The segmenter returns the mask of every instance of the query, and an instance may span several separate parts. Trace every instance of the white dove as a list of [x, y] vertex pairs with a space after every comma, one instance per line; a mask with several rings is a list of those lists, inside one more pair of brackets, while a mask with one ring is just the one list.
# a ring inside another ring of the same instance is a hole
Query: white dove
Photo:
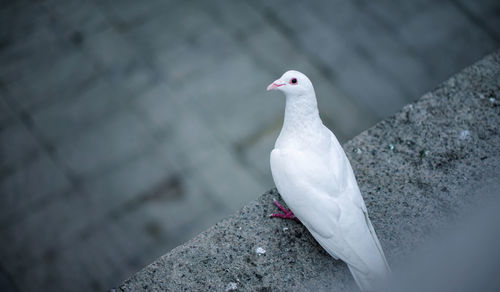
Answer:
[[380, 243], [368, 216], [367, 210], [359, 189], [351, 166], [341, 146], [335, 136], [322, 122], [319, 115], [314, 88], [308, 77], [298, 71], [290, 70], [267, 87], [267, 90], [280, 90], [287, 96], [283, 126], [270, 157], [272, 175], [276, 186], [283, 199], [292, 211], [288, 211], [275, 201], [275, 203], [285, 214], [274, 214], [270, 216], [293, 219], [298, 218], [323, 248], [335, 259], [342, 259], [348, 266], [357, 284], [362, 291], [373, 290], [376, 283], [388, 274], [389, 268]]

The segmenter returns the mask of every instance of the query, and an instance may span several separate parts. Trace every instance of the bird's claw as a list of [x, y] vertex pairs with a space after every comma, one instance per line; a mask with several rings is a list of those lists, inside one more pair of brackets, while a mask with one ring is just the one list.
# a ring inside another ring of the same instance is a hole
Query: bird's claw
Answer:
[[276, 217], [285, 219], [289, 219], [294, 220], [298, 222], [300, 222], [300, 220], [295, 216], [291, 210], [288, 210], [281, 205], [276, 199], [273, 199], [273, 202], [276, 207], [280, 209], [283, 213], [275, 213], [270, 215], [270, 217]]

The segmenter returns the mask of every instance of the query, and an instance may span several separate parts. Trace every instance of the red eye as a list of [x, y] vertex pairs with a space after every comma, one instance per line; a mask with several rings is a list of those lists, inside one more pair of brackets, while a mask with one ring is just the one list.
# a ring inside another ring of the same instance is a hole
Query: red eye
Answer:
[[297, 79], [296, 78], [292, 78], [290, 82], [292, 84], [297, 84]]

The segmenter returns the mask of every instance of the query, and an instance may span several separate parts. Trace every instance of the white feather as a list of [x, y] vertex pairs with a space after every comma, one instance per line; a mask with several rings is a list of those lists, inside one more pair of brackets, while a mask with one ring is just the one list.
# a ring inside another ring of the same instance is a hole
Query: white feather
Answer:
[[[286, 96], [286, 104], [284, 124], [270, 157], [271, 170], [276, 186], [285, 202], [327, 252], [335, 258], [339, 258], [346, 262], [358, 286], [363, 290], [371, 290], [375, 282], [386, 275], [389, 270], [382, 248], [368, 216], [367, 210], [361, 195], [351, 166], [340, 144], [332, 132], [322, 124], [317, 108], [316, 97], [311, 83], [305, 75], [296, 71], [288, 71], [271, 85], [276, 84], [276, 89], [283, 91]], [[297, 79], [297, 83], [291, 83], [293, 78]]]

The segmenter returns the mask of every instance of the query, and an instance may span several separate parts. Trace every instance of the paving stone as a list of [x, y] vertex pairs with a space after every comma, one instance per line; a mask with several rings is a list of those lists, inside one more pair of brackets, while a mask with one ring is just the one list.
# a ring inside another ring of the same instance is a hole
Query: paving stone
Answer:
[[149, 151], [135, 157], [131, 157], [127, 160], [105, 173], [89, 179], [84, 182], [84, 189], [88, 196], [88, 200], [94, 205], [93, 211], [96, 216], [105, 214], [110, 210], [116, 209], [130, 201], [137, 200], [141, 197], [162, 188], [168, 189], [175, 187], [176, 180], [178, 175], [174, 165], [169, 163], [162, 153], [153, 148], [149, 148]]
[[12, 111], [11, 107], [8, 105], [6, 100], [4, 96], [0, 90], [0, 125], [3, 125], [13, 120], [14, 114]]
[[154, 86], [160, 80], [162, 80], [157, 71], [148, 64], [136, 63], [131, 63], [131, 65], [122, 71], [117, 71], [109, 72], [108, 78], [113, 86], [113, 90], [121, 94], [123, 103], [129, 102], [129, 100], [135, 98], [145, 91], [149, 88]]
[[[179, 204], [160, 200], [148, 204], [136, 210], [132, 210], [115, 221], [108, 221], [93, 233], [72, 245], [55, 251], [51, 258], [31, 265], [17, 280], [23, 288], [29, 290], [42, 287], [46, 290], [59, 289], [66, 291], [80, 291], [83, 286], [91, 290], [106, 289], [115, 285], [124, 280], [125, 275], [135, 271], [141, 266], [149, 262], [164, 252], [174, 247], [176, 243], [181, 242], [197, 233], [200, 229], [193, 233], [191, 224], [184, 226], [181, 221], [170, 228], [168, 222], [174, 222], [176, 217], [200, 216], [201, 226], [206, 227], [213, 223], [212, 210], [200, 208], [198, 194], [190, 199], [196, 201], [191, 203], [192, 206], [183, 207], [185, 200], [181, 200], [179, 210]], [[58, 272], [57, 282], [55, 280], [53, 271]], [[72, 266], [67, 270], [63, 270], [66, 265]], [[83, 285], [75, 287], [75, 283]], [[165, 211], [165, 206], [170, 207]], [[202, 205], [207, 207], [207, 203]], [[56, 242], [53, 247], [57, 247]]]
[[70, 183], [65, 175], [53, 161], [43, 152], [39, 152], [39, 155], [21, 168], [18, 169], [13, 173], [1, 178], [0, 183], [0, 189], [2, 204], [0, 204], [1, 211], [0, 221], [8, 220], [11, 214], [17, 211], [25, 205], [42, 199], [46, 199], [51, 196], [61, 192], [69, 187]]
[[203, 2], [208, 10], [219, 23], [223, 23], [225, 30], [231, 33], [236, 33], [241, 36], [252, 33], [255, 28], [264, 24], [265, 20], [262, 14], [257, 11], [248, 3], [244, 1], [234, 1], [216, 0], [209, 3]]
[[7, 82], [7, 87], [9, 90], [11, 98], [23, 108], [31, 108], [65, 96], [75, 94], [81, 86], [95, 74], [94, 67], [89, 59], [79, 51], [68, 51], [62, 54], [46, 55], [46, 51], [40, 51], [37, 58], [45, 61], [40, 64], [35, 64], [16, 79]]
[[270, 153], [274, 148], [274, 144], [278, 136], [281, 129], [281, 123], [278, 126], [266, 132], [249, 143], [243, 148], [239, 154], [243, 157], [245, 164], [254, 169], [259, 176], [260, 181], [262, 181], [264, 186], [271, 188], [275, 185], [272, 176], [270, 166]]
[[[197, 78], [196, 86], [190, 88], [188, 93], [189, 101], [189, 106], [213, 124], [215, 129], [227, 137], [231, 143], [235, 143], [254, 133], [259, 129], [279, 118], [278, 112], [283, 101], [278, 99], [270, 99], [264, 88], [276, 77], [255, 66], [252, 59], [244, 55], [237, 55], [224, 62], [219, 63], [217, 74], [207, 74]], [[240, 84], [235, 87], [225, 87], [215, 86], [220, 82], [227, 84]], [[256, 114], [260, 117], [256, 123], [255, 119]], [[273, 109], [270, 105], [277, 105]]]
[[383, 0], [376, 3], [369, 1], [358, 1], [358, 6], [362, 6], [366, 7], [374, 12], [378, 17], [378, 19], [386, 23], [388, 27], [393, 27], [397, 29], [399, 25], [406, 22], [417, 14], [423, 13], [427, 13], [427, 11], [434, 9], [436, 1], [428, 0], [424, 0], [410, 1], [400, 2], [395, 5], [393, 1], [387, 0]]
[[[208, 14], [196, 6], [196, 2], [191, 1], [181, 5], [177, 5], [169, 9], [163, 10], [163, 13], [149, 17], [143, 22], [136, 24], [124, 32], [132, 41], [142, 46], [154, 54], [176, 47], [176, 43], [184, 41], [195, 35], [202, 34], [204, 30], [214, 25]], [[175, 17], [182, 14], [182, 18]]]
[[137, 22], [141, 22], [144, 18], [148, 18], [156, 14], [162, 15], [161, 12], [169, 10], [169, 6], [170, 8], [176, 2], [169, 0], [161, 0], [147, 1], [149, 2], [142, 5], [137, 5], [136, 1], [131, 0], [121, 1], [118, 5], [115, 1], [109, 0], [104, 1], [98, 1], [101, 6], [109, 13], [113, 20], [117, 22], [121, 25], [132, 25]]
[[[1, 46], [0, 60], [3, 64], [0, 68], [0, 75], [5, 83], [7, 83], [22, 77], [31, 71], [35, 68], [47, 63], [46, 58], [41, 58], [42, 56], [54, 58], [59, 54], [61, 50], [56, 44], [57, 40], [56, 35], [49, 25], [48, 15], [42, 9], [33, 9], [36, 11], [30, 11], [34, 8], [25, 10], [30, 12], [26, 15], [16, 18], [14, 17], [20, 13], [16, 13], [17, 9], [2, 11], [3, 15], [0, 19], [2, 22], [0, 34]], [[29, 14], [42, 15], [37, 17]], [[38, 48], [44, 47], [43, 52]]]
[[70, 0], [62, 2], [55, 0], [46, 0], [41, 3], [44, 5], [51, 15], [53, 15], [59, 25], [59, 28], [67, 40], [72, 42], [75, 46], [79, 46], [85, 43], [88, 36], [107, 28], [112, 25], [105, 12], [97, 5], [92, 1], [88, 1]]
[[[247, 202], [256, 198], [257, 194], [262, 193], [264, 187], [258, 179], [257, 175], [253, 174], [246, 168], [242, 167], [239, 161], [233, 156], [234, 154], [230, 152], [218, 151], [203, 162], [194, 170], [193, 176], [203, 185], [207, 187], [217, 200], [223, 204], [228, 209], [233, 211], [240, 208]], [[217, 181], [216, 178], [224, 175], [231, 175], [232, 180], [223, 182]], [[234, 193], [233, 186], [240, 186], [242, 191]]]
[[27, 34], [39, 28], [37, 25], [44, 24], [47, 19], [47, 14], [40, 2], [33, 3], [30, 1], [18, 1], [12, 2], [3, 4], [0, 10], [0, 20], [2, 25], [0, 29], [0, 34], [2, 37], [7, 35], [14, 36], [18, 36], [18, 40], [22, 40]]
[[[33, 264], [41, 261], [46, 258], [58, 253], [60, 248], [64, 246], [71, 239], [86, 225], [90, 218], [87, 218], [92, 206], [82, 193], [68, 190], [61, 194], [57, 194], [56, 198], [48, 204], [32, 204], [28, 210], [23, 210], [26, 214], [16, 221], [11, 222], [2, 228], [2, 237], [0, 245], [4, 251], [1, 255], [3, 263], [7, 263], [9, 267], [17, 273], [21, 272]], [[36, 245], [32, 244], [36, 241]]]
[[[476, 19], [473, 20], [475, 23], [478, 19], [480, 23], [475, 25], [484, 26], [488, 28], [488, 34], [496, 38], [497, 42], [500, 38], [500, 21], [498, 16], [498, 12], [500, 8], [498, 1], [492, 0], [470, 1], [461, 0], [457, 1], [461, 6], [469, 12], [473, 14]], [[458, 7], [457, 3], [454, 4]]]
[[155, 130], [160, 129], [167, 129], [173, 125], [170, 124], [175, 123], [177, 118], [176, 103], [179, 102], [174, 99], [179, 99], [179, 96], [176, 91], [171, 89], [171, 86], [163, 82], [161, 82], [152, 87], [132, 101], [131, 106], [139, 111], [144, 117], [144, 118], [150, 122], [150, 127]]
[[152, 137], [143, 124], [137, 117], [123, 108], [121, 111], [110, 116], [109, 119], [103, 121], [97, 126], [84, 132], [80, 133], [56, 146], [57, 155], [66, 166], [75, 174], [79, 176], [88, 176], [93, 172], [108, 167], [121, 160], [125, 160], [130, 156], [145, 150], [148, 146], [152, 144]]
[[[169, 198], [190, 194], [182, 189], [183, 194], [177, 196], [178, 182], [174, 181], [171, 166], [159, 156], [149, 154], [121, 167], [120, 171], [104, 175], [86, 183], [84, 191], [73, 191], [59, 195], [53, 200], [41, 206], [33, 205], [30, 212], [23, 217], [20, 221], [11, 223], [2, 230], [2, 244], [7, 252], [3, 256], [3, 261], [19, 271], [31, 265], [33, 261], [42, 261], [50, 254], [57, 253], [60, 248], [72, 246], [82, 234], [92, 233], [102, 224], [113, 220], [109, 218], [119, 218], [126, 215], [130, 209], [140, 208], [142, 203], [157, 198], [168, 203]], [[195, 215], [196, 204], [200, 201], [192, 201], [188, 207]], [[183, 223], [180, 212], [177, 220], [171, 222]], [[197, 193], [190, 195], [191, 200], [200, 197]], [[30, 247], [35, 240], [37, 243], [36, 247]], [[125, 208], [124, 214], [119, 210]], [[92, 217], [88, 217], [88, 213], [92, 213]], [[198, 207], [203, 206], [207, 207], [207, 203]], [[131, 201], [137, 203], [130, 205]]]
[[[201, 181], [197, 180], [195, 176], [189, 172], [185, 173], [184, 177], [179, 177], [178, 185], [174, 188], [164, 190], [156, 199], [149, 201], [138, 209], [137, 213], [142, 215], [147, 220], [143, 220], [143, 228], [148, 232], [148, 236], [156, 241], [165, 242], [166, 245], [171, 247], [192, 237], [230, 213], [231, 211], [225, 208], [223, 203], [219, 202], [214, 194]], [[160, 230], [157, 232], [152, 228], [151, 224], [158, 225]]]
[[[370, 14], [365, 12], [364, 5], [356, 5], [351, 2], [344, 2], [340, 10], [337, 4], [333, 5], [331, 1], [329, 4], [335, 7], [335, 11], [336, 17], [332, 17], [327, 13], [328, 9], [313, 8], [319, 15], [323, 17], [323, 23], [329, 24], [329, 30], [337, 31], [341, 37], [338, 41], [345, 43], [350, 43], [349, 47], [353, 48], [359, 52], [357, 58], [364, 58], [367, 62], [369, 66], [374, 66], [381, 74], [385, 74], [389, 76], [393, 83], [396, 83], [400, 89], [406, 96], [398, 97], [401, 101], [399, 107], [403, 106], [405, 102], [413, 101], [427, 90], [427, 87], [422, 88], [421, 83], [428, 84], [430, 81], [429, 75], [424, 64], [403, 44], [396, 37], [393, 30], [387, 27]], [[343, 51], [345, 57], [352, 58], [352, 52], [345, 55], [347, 51]], [[330, 53], [326, 59], [334, 57]], [[417, 80], [420, 82], [407, 82], [410, 80]], [[331, 63], [333, 68], [335, 69], [335, 63]], [[352, 21], [352, 17], [358, 20], [359, 21]], [[342, 72], [342, 68], [339, 68], [339, 72]]]
[[182, 163], [184, 168], [198, 165], [206, 160], [211, 156], [220, 151], [227, 151], [219, 137], [213, 135], [206, 120], [202, 117], [193, 109], [181, 102], [172, 105], [172, 110], [177, 111], [176, 123], [177, 127], [171, 127], [167, 136], [160, 142], [165, 151], [169, 151], [173, 157], [175, 157], [179, 164]]
[[73, 136], [77, 133], [96, 123], [96, 121], [102, 120], [108, 114], [120, 106], [121, 99], [125, 99], [126, 94], [120, 90], [112, 86], [108, 80], [102, 78], [94, 81], [86, 88], [79, 93], [57, 101], [38, 110], [32, 113], [32, 119], [38, 131], [48, 140], [54, 142], [69, 136]]
[[[245, 185], [247, 189], [259, 190], [259, 183], [244, 169], [240, 167], [236, 167], [237, 163], [234, 159], [230, 150], [226, 148], [221, 140], [213, 136], [211, 132], [207, 130], [205, 121], [184, 103], [177, 103], [176, 109], [178, 116], [176, 122], [179, 127], [174, 128], [169, 136], [170, 152], [175, 157], [182, 158], [183, 162], [183, 168], [192, 171], [195, 178], [199, 182], [207, 186], [211, 193], [219, 200], [225, 200], [229, 185]], [[219, 185], [210, 179], [221, 174], [220, 172], [230, 171], [235, 177], [234, 181]], [[233, 209], [241, 203], [242, 197], [232, 199], [227, 202], [228, 206]], [[200, 147], [204, 151], [199, 151]]]
[[[498, 46], [498, 42], [496, 42], [488, 35], [483, 31], [475, 29], [475, 26], [470, 19], [452, 4], [447, 2], [433, 4], [432, 8], [420, 13], [416, 13], [405, 22], [398, 26], [398, 32], [402, 40], [423, 56], [430, 69], [429, 71], [433, 80], [442, 81], [454, 72], [477, 60], [478, 57], [490, 52]], [[476, 44], [474, 50], [459, 50], [464, 46], [471, 43]]]
[[[93, 254], [89, 253], [75, 252], [59, 260], [54, 260], [45, 265], [34, 265], [28, 270], [15, 276], [16, 284], [21, 291], [46, 290], [71, 291], [95, 291], [96, 289], [89, 279], [89, 273], [86, 267], [82, 266], [82, 262], [90, 262], [97, 264], [96, 259]], [[97, 265], [93, 268], [98, 269]]]
[[137, 63], [140, 62], [139, 58], [139, 54], [132, 44], [115, 29], [115, 28], [111, 27], [86, 37], [85, 47], [89, 52], [104, 69], [111, 70], [122, 71], [133, 63]]
[[115, 238], [111, 238], [102, 233], [101, 236], [95, 236], [89, 239], [83, 240], [75, 244], [72, 249], [67, 249], [57, 252], [44, 262], [32, 264], [24, 273], [16, 275], [16, 282], [24, 291], [36, 290], [83, 291], [95, 291], [105, 289], [102, 286], [102, 278], [106, 277], [110, 279], [116, 269], [109, 260], [108, 254], [110, 245], [115, 245]]
[[[239, 54], [243, 54], [238, 46], [228, 33], [208, 22], [203, 29], [205, 33], [193, 32], [189, 42], [182, 42], [178, 45], [168, 47], [163, 51], [159, 53], [156, 59], [159, 70], [165, 74], [169, 83], [176, 86], [191, 85], [193, 80], [197, 80], [198, 76], [207, 75], [214, 75], [211, 69], [220, 63], [228, 60]], [[189, 63], [182, 60], [191, 60]]]
[[16, 163], [20, 163], [24, 159], [31, 157], [33, 157], [36, 152], [41, 151], [41, 149], [37, 140], [31, 131], [25, 127], [25, 125], [18, 121], [4, 126], [0, 126], [0, 169], [17, 166]]

